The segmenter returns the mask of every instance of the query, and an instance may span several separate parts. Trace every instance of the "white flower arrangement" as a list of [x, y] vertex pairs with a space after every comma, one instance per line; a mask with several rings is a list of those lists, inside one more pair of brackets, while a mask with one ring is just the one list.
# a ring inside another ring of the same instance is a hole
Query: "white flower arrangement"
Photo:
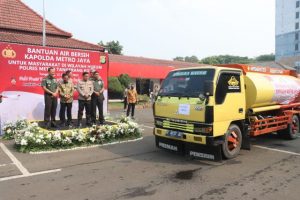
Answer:
[[52, 136], [53, 140], [56, 141], [60, 141], [61, 139], [61, 132], [59, 131], [55, 131], [53, 135]]
[[28, 144], [27, 140], [23, 138], [22, 140], [21, 138], [20, 145], [22, 146], [26, 146]]
[[94, 137], [90, 137], [90, 140], [93, 144], [95, 142], [96, 138]]
[[24, 120], [14, 124], [12, 123], [4, 125], [5, 134], [9, 134], [9, 138], [13, 137], [15, 141], [15, 145], [18, 150], [22, 152], [45, 151], [51, 149], [71, 148], [78, 146], [94, 144], [103, 144], [112, 142], [119, 141], [131, 138], [141, 138], [141, 130], [138, 125], [138, 124], [127, 119], [122, 119], [117, 123], [111, 125], [95, 126], [86, 129], [75, 129], [64, 131], [57, 130], [55, 131], [48, 131], [40, 128], [36, 122], [30, 123]]
[[24, 136], [27, 137], [32, 137], [33, 135], [33, 133], [29, 131], [25, 131]]

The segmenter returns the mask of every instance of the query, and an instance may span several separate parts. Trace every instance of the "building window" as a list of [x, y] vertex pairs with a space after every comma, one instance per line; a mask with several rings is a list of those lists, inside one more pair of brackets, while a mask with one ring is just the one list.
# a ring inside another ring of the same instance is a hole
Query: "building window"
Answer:
[[295, 33], [295, 39], [296, 41], [299, 40], [299, 33]]
[[297, 71], [297, 73], [300, 73], [300, 61], [296, 61], [295, 64], [295, 68]]
[[300, 67], [298, 66], [294, 67], [296, 68], [297, 73], [300, 73]]
[[299, 45], [297, 44], [295, 44], [295, 51], [298, 51], [299, 49]]
[[299, 23], [298, 21], [295, 25], [295, 29], [298, 30], [299, 28]]
[[299, 12], [296, 12], [296, 19], [299, 19]]
[[300, 1], [296, 1], [296, 8], [299, 8], [300, 6]]

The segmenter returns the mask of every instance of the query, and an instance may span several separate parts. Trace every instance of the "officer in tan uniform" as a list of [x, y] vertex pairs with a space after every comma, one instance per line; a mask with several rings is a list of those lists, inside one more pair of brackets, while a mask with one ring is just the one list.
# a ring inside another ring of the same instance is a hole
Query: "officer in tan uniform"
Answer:
[[77, 90], [79, 94], [78, 100], [79, 104], [78, 117], [78, 126], [81, 127], [83, 112], [85, 109], [86, 115], [86, 125], [89, 126], [91, 125], [91, 97], [94, 91], [94, 87], [93, 82], [89, 80], [89, 73], [87, 72], [85, 72], [81, 75], [83, 76], [82, 80], [78, 82], [77, 86]]
[[[68, 74], [64, 73], [62, 76], [62, 80], [63, 79], [59, 86], [60, 104], [60, 117], [61, 125], [63, 126], [67, 125], [67, 126], [71, 127], [72, 119], [72, 107], [74, 91], [74, 87], [73, 83], [69, 80], [69, 78]], [[66, 121], [66, 110], [67, 112], [67, 124]]]

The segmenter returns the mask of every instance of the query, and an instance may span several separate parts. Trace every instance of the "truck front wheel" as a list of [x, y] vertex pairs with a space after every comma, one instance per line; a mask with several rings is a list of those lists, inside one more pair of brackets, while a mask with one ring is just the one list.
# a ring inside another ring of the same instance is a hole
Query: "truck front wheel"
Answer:
[[225, 140], [223, 144], [222, 145], [222, 149], [223, 155], [226, 159], [230, 159], [236, 157], [239, 153], [241, 148], [242, 140], [242, 134], [240, 129], [237, 125], [233, 124], [228, 128], [227, 134], [226, 132], [225, 136]]
[[293, 115], [292, 119], [292, 123], [288, 125], [289, 126], [285, 129], [281, 130], [277, 132], [279, 135], [288, 139], [296, 139], [297, 137], [297, 133], [298, 135], [300, 131], [299, 124], [300, 126], [299, 121], [299, 117], [297, 115]]

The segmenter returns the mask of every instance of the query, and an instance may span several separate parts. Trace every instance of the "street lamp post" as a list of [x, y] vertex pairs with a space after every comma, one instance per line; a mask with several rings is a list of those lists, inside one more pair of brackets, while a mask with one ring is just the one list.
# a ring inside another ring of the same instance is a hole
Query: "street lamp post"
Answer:
[[43, 46], [46, 46], [46, 26], [45, 11], [45, 0], [43, 0], [43, 39], [42, 40]]

